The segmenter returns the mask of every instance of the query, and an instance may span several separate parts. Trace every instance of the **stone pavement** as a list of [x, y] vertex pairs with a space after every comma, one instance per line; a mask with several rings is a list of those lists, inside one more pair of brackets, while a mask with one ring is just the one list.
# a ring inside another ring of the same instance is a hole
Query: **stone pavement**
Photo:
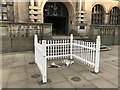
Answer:
[[[117, 88], [118, 86], [118, 46], [109, 46], [113, 49], [109, 51], [105, 51], [101, 52], [100, 69], [100, 73], [98, 74], [94, 74], [90, 68], [75, 60], [75, 63], [72, 65], [68, 67], [64, 66], [62, 66], [59, 68], [48, 68], [48, 83], [45, 84], [41, 83], [41, 76], [36, 64], [29, 64], [29, 63], [34, 61], [34, 52], [30, 51], [26, 52], [18, 52], [8, 53], [2, 54], [2, 87], [5, 88]], [[61, 60], [50, 60], [49, 62], [48, 60], [48, 65], [53, 62], [60, 63], [63, 61]], [[70, 79], [73, 77], [79, 77], [80, 79], [80, 81], [74, 81]], [[36, 75], [36, 79], [35, 77]]]

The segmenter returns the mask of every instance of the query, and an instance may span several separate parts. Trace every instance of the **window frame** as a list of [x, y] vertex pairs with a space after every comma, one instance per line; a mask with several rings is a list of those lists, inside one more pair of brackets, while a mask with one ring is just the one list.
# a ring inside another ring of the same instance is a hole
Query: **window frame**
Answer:
[[120, 24], [120, 20], [119, 22], [120, 16], [120, 9], [119, 8], [115, 6], [114, 8], [113, 6], [109, 12], [109, 17], [108, 21], [109, 19], [108, 23], [112, 25], [116, 25]]
[[[12, 2], [7, 2], [7, 0], [5, 4], [5, 2], [0, 4], [0, 9], [1, 7], [0, 14], [1, 16], [0, 21], [13, 21], [14, 20], [14, 2], [10, 1]], [[7, 9], [6, 10], [5, 12], [3, 8]], [[12, 8], [13, 10], [11, 10], [11, 6]], [[6, 18], [3, 17], [6, 16]], [[10, 16], [12, 16], [12, 20], [11, 17]]]
[[91, 24], [104, 24], [105, 20], [104, 22], [105, 15], [105, 11], [102, 5], [98, 4], [96, 5], [92, 8], [92, 15], [91, 20]]

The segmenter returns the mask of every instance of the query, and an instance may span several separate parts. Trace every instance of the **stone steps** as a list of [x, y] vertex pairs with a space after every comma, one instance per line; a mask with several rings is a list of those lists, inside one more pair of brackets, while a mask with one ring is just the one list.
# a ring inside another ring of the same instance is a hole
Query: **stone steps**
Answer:
[[[62, 39], [70, 39], [70, 36], [56, 35], [58, 36], [52, 36], [53, 39], [59, 39], [57, 40]], [[82, 40], [89, 40], [88, 36], [83, 36], [85, 37], [79, 36], [75, 36], [72, 38]]]
[[[54, 40], [59, 39], [57, 40], [66, 39], [70, 39], [70, 36], [65, 36], [59, 35], [61, 36], [52, 36]], [[90, 42], [91, 40], [86, 36], [87, 37], [74, 36], [74, 39], [82, 40]], [[105, 45], [101, 45], [100, 48], [101, 51], [107, 51], [111, 50], [111, 48]]]
[[101, 45], [100, 48], [101, 51], [108, 51], [112, 49], [110, 47], [105, 45]]

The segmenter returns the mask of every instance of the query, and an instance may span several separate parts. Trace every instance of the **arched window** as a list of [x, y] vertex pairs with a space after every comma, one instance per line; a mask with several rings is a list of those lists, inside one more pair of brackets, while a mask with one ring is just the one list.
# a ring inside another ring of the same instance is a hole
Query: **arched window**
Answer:
[[120, 9], [118, 7], [114, 7], [110, 10], [109, 17], [109, 24], [115, 25], [116, 24], [120, 24], [119, 18], [120, 16]]
[[104, 10], [102, 6], [98, 4], [96, 5], [92, 8], [92, 18], [91, 23], [94, 24], [104, 24]]

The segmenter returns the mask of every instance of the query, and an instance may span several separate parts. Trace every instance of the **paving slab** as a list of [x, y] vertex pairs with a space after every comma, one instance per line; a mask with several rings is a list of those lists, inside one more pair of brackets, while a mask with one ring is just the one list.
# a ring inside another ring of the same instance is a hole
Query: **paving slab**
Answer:
[[105, 67], [100, 67], [102, 68], [106, 71], [107, 71], [117, 76], [118, 76], [118, 67], [111, 65], [109, 65]]
[[3, 70], [4, 68], [8, 68], [8, 69], [12, 67], [13, 63], [14, 62], [9, 61], [11, 62], [2, 62], [2, 66]]
[[95, 85], [91, 84], [89, 85], [85, 85], [80, 88], [97, 88]]
[[11, 71], [10, 73], [11, 69], [12, 68], [4, 68], [2, 72], [2, 81], [3, 83], [8, 81], [8, 76], [9, 78]]
[[14, 62], [13, 63], [12, 67], [15, 67], [25, 65], [25, 62], [26, 61], [23, 60]]
[[33, 52], [28, 52], [30, 53], [25, 53], [25, 57], [24, 58], [27, 65], [29, 63], [35, 61], [34, 55]]
[[77, 62], [75, 61], [76, 62], [72, 65], [70, 67], [77, 72], [87, 71], [89, 69], [87, 69], [81, 65]]
[[14, 82], [19, 81], [27, 80], [27, 73], [16, 73], [18, 74], [14, 73], [11, 73], [8, 79], [9, 84], [10, 82]]
[[117, 87], [104, 79], [100, 78], [98, 79], [92, 80], [91, 82], [98, 88], [117, 88]]
[[48, 80], [49, 78], [52, 82], [53, 83], [51, 84], [60, 82], [65, 81], [65, 77], [64, 79], [63, 75], [60, 74], [62, 73], [56, 72], [54, 73], [49, 73], [48, 76]]
[[[74, 88], [80, 88], [87, 85], [90, 85], [91, 83], [78, 74], [76, 75], [74, 75], [67, 78], [67, 80], [71, 83]], [[77, 81], [77, 82], [70, 79], [74, 77], [79, 77], [80, 79], [80, 81]]]
[[28, 83], [26, 79], [25, 81], [21, 81], [11, 82], [13, 83], [9, 82], [7, 85], [7, 88], [28, 88]]
[[78, 90], [75, 88], [52, 88], [52, 90], [65, 90], [63, 89], [68, 90]]
[[25, 65], [21, 65], [23, 66], [12, 67], [11, 73], [23, 73], [27, 72], [26, 67]]
[[67, 69], [58, 69], [61, 74], [65, 77], [68, 77], [72, 75], [77, 74], [77, 72], [70, 67], [65, 68]]
[[98, 75], [105, 79], [110, 80], [118, 77], [118, 76], [106, 71], [101, 73]]
[[81, 76], [83, 77], [87, 80], [93, 80], [101, 77], [99, 75], [94, 73], [90, 71], [83, 71], [85, 72], [80, 72]]
[[51, 68], [47, 68], [47, 72], [48, 74], [53, 73], [57, 73], [59, 68], [53, 68], [55, 67]]
[[54, 88], [75, 88], [69, 83], [71, 82], [64, 81], [66, 82], [61, 82], [53, 84], [51, 84], [51, 87]]
[[40, 72], [36, 64], [31, 64], [33, 65], [29, 64], [28, 64], [26, 68], [27, 68], [27, 73], [30, 74], [40, 73]]
[[39, 78], [35, 78], [30, 80], [28, 80], [28, 84], [29, 88], [53, 88], [48, 84], [50, 83], [43, 83], [41, 82], [42, 80], [40, 77]]
[[118, 87], [118, 77], [110, 80], [109, 81]]
[[14, 59], [14, 57], [15, 55], [11, 53], [10, 55], [9, 53], [7, 54], [2, 55], [2, 59], [3, 61], [6, 60], [6, 61], [9, 60], [13, 61]]
[[5, 82], [2, 82], [2, 88], [7, 88], [7, 82], [3, 81]]

